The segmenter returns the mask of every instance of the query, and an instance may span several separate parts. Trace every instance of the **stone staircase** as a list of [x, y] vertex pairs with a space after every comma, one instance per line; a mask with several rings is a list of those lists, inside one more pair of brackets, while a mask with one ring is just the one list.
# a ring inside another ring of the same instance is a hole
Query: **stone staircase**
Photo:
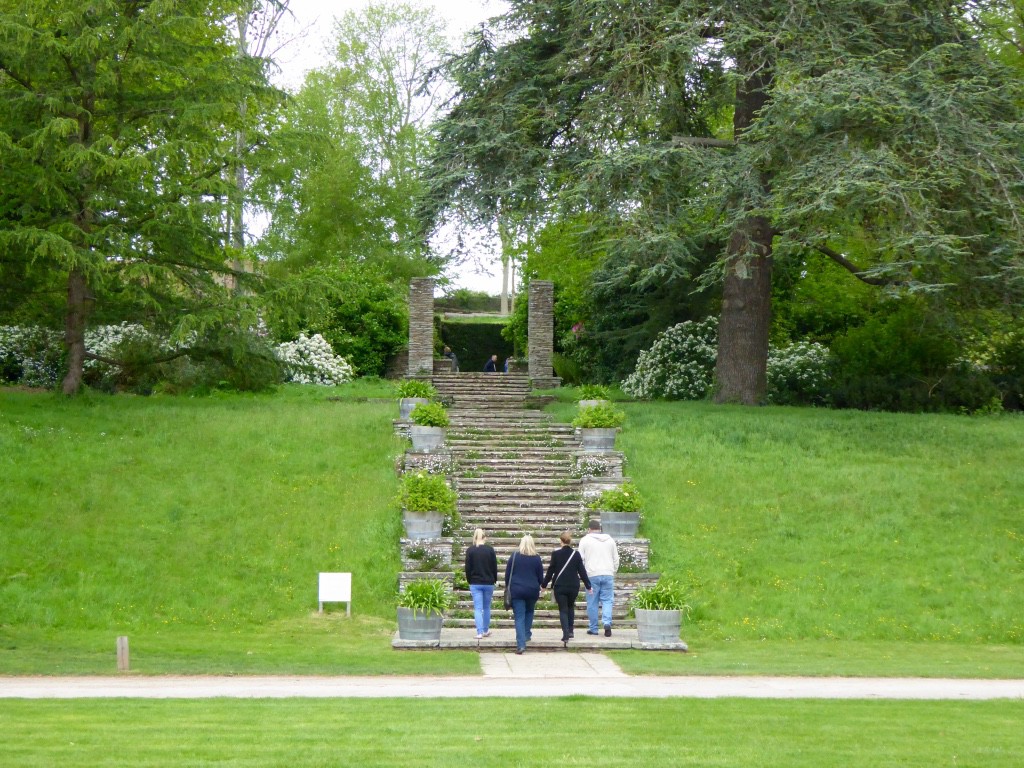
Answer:
[[[582, 449], [572, 426], [553, 422], [548, 414], [525, 407], [531, 384], [525, 374], [435, 374], [433, 382], [442, 400], [449, 404], [450, 425], [446, 443], [456, 467], [452, 478], [459, 497], [461, 528], [453, 533], [453, 571], [460, 571], [465, 549], [471, 542], [474, 528], [483, 528], [498, 556], [499, 575], [492, 615], [492, 627], [512, 627], [512, 616], [501, 606], [504, 567], [525, 532], [531, 534], [546, 565], [562, 531], [571, 530], [576, 544], [584, 531], [586, 511], [582, 501], [583, 481], [570, 475], [574, 457]], [[629, 599], [637, 587], [658, 578], [654, 574], [620, 573], [616, 578], [615, 625], [622, 627], [635, 624], [626, 617]], [[445, 626], [473, 628], [472, 601], [468, 589], [455, 588], [458, 603], [451, 612]], [[558, 612], [547, 591], [537, 606], [534, 625], [539, 628], [558, 626]], [[585, 602], [582, 591], [577, 606], [577, 626], [586, 626]], [[647, 542], [642, 542], [645, 560]]]

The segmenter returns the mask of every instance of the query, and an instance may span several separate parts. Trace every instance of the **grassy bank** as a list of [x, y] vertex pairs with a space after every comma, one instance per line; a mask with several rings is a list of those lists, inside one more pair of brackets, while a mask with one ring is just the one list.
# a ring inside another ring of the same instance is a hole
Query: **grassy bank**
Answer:
[[[412, 662], [390, 654], [400, 521], [391, 501], [398, 486], [392, 464], [402, 445], [391, 433], [394, 402], [365, 399], [390, 393], [389, 386], [360, 383], [340, 391], [293, 387], [271, 396], [221, 396], [195, 399], [92, 396], [70, 402], [50, 395], [5, 391], [0, 394], [0, 511], [0, 670], [10, 672], [109, 671], [113, 637], [130, 636], [134, 669], [143, 672], [190, 671], [259, 671], [380, 672], [385, 651], [388, 669], [414, 671]], [[316, 617], [318, 571], [352, 571], [354, 621]], [[476, 671], [475, 658], [456, 656], [421, 662], [422, 671]]]
[[[89, 397], [71, 402], [46, 394], [0, 391], [0, 673], [84, 673], [113, 671], [115, 636], [130, 636], [134, 671], [142, 673], [477, 673], [474, 654], [403, 654], [390, 651], [400, 522], [392, 501], [397, 485], [392, 462], [403, 446], [390, 429], [395, 410], [387, 384], [361, 382], [338, 391], [290, 387], [274, 395], [179, 398]], [[652, 567], [687, 584], [693, 610], [683, 633], [693, 652], [689, 656], [628, 653], [615, 656], [629, 671], [659, 673], [752, 673], [1024, 677], [1024, 635], [1019, 596], [1024, 590], [1024, 478], [1024, 419], [901, 415], [776, 408], [750, 409], [659, 403], [625, 405], [629, 417], [619, 442], [629, 455], [628, 469], [649, 503], [643, 533], [652, 539]], [[354, 572], [354, 617], [316, 616], [316, 573], [330, 569]], [[568, 421], [574, 407], [562, 401], [551, 408]]]
[[[601, 700], [571, 697], [545, 700], [438, 700], [130, 701], [0, 702], [0, 762], [12, 768], [42, 768], [60, 764], [92, 767], [192, 765], [245, 766], [289, 765], [295, 768], [331, 765], [456, 766], [472, 761], [498, 765], [687, 766], [817, 768], [828, 765], [887, 767], [980, 766], [1018, 766], [1024, 741], [1019, 726], [1024, 713], [1022, 702], [978, 702]], [[552, 734], [552, 722], [585, 722], [577, 734]], [[483, 712], [503, 712], [501, 718], [485, 718]]]
[[[965, 667], [984, 677], [990, 660], [1002, 674], [1024, 675], [1024, 619], [1018, 606], [1024, 588], [1024, 472], [1024, 420], [1017, 418], [968, 418], [780, 408], [729, 408], [697, 403], [625, 404], [628, 418], [618, 443], [630, 459], [627, 469], [643, 493], [649, 510], [641, 533], [652, 539], [652, 567], [686, 584], [693, 610], [683, 634], [696, 650], [705, 649], [716, 669], [771, 671], [771, 654], [806, 653], [815, 673], [826, 672], [846, 656], [841, 643], [854, 642], [889, 671], [903, 663], [919, 669], [936, 650], [935, 669]], [[853, 652], [840, 668], [854, 674], [865, 674]], [[693, 668], [693, 659], [666, 662], [671, 671]], [[572, 407], [557, 403], [552, 410], [568, 420]], [[639, 657], [623, 663], [641, 670], [651, 663]]]

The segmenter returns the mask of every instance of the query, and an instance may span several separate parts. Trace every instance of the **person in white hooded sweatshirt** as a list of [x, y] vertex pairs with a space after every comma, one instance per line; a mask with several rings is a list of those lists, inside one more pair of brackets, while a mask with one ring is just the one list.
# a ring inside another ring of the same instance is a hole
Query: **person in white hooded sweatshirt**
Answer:
[[611, 636], [612, 613], [614, 597], [614, 577], [619, 565], [619, 557], [616, 544], [612, 537], [601, 532], [600, 522], [592, 519], [589, 524], [589, 533], [580, 540], [578, 550], [582, 557], [586, 571], [590, 578], [592, 589], [586, 596], [589, 624], [588, 635], [599, 635], [599, 608], [605, 637]]

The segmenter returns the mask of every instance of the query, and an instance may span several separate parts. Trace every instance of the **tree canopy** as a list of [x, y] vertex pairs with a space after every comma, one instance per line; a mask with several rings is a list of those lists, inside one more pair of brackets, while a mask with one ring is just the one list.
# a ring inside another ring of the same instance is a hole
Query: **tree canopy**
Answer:
[[[956, 290], [1018, 296], [1023, 286], [1021, 201], [1024, 160], [1020, 78], [985, 54], [976, 20], [1008, 9], [1006, 2], [896, 2], [872, 0], [701, 2], [697, 0], [633, 0], [611, 3], [594, 0], [512, 0], [508, 14], [477, 33], [471, 49], [450, 61], [449, 70], [459, 89], [450, 112], [440, 125], [423, 218], [435, 223], [454, 207], [491, 217], [499, 204], [541, 217], [587, 214], [600, 223], [605, 248], [641, 281], [723, 280], [716, 399], [754, 404], [764, 397], [773, 260], [817, 251], [865, 282], [903, 291]], [[712, 270], [699, 273], [694, 267], [709, 246], [721, 255]]]
[[1, 0], [0, 7], [0, 248], [5, 253], [4, 270], [9, 275], [62, 274], [67, 290], [65, 330], [70, 359], [62, 389], [70, 394], [79, 388], [85, 356], [84, 331], [90, 310], [111, 295], [129, 296], [137, 307], [162, 308], [162, 319], [180, 332], [220, 320], [234, 311], [215, 279], [227, 271], [222, 221], [231, 182], [225, 178], [232, 130], [242, 122], [241, 103], [252, 121], [271, 96], [261, 59], [238, 57], [225, 22], [234, 6], [221, 0]]

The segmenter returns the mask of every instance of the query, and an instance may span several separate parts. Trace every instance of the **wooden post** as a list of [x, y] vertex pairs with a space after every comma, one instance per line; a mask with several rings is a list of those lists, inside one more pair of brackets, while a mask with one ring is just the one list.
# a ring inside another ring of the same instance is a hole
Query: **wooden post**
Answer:
[[116, 645], [117, 649], [117, 666], [119, 672], [127, 672], [130, 670], [129, 647], [128, 636], [118, 636]]

